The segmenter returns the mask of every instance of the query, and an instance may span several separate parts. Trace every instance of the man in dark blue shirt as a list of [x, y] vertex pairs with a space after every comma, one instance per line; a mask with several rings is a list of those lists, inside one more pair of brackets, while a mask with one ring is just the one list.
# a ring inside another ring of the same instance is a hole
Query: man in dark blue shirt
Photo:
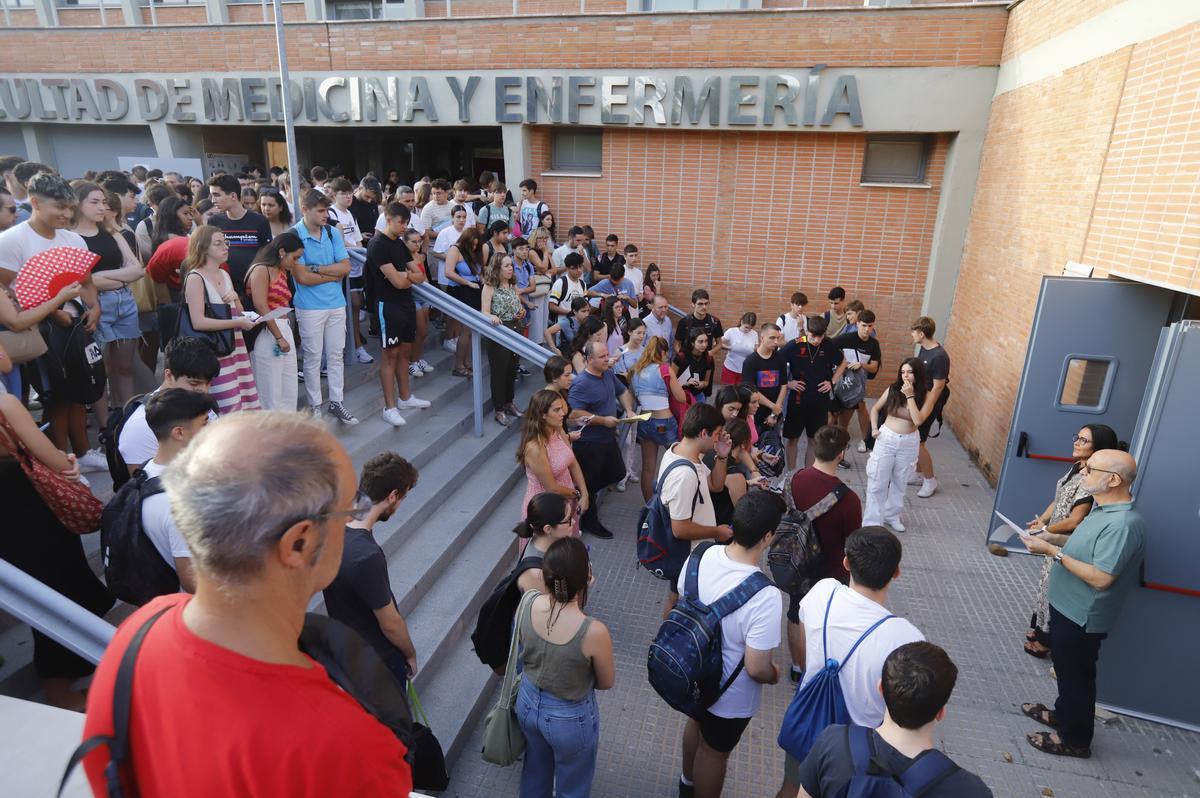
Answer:
[[845, 366], [841, 349], [824, 338], [828, 323], [822, 316], [813, 316], [807, 319], [807, 332], [784, 346], [781, 352], [787, 363], [789, 398], [783, 430], [787, 448], [788, 468], [793, 472], [803, 467], [797, 461], [799, 438], [803, 435], [808, 438], [804, 467], [813, 465], [813, 439], [818, 429], [827, 424], [831, 407], [832, 387], [840, 378]]
[[618, 422], [618, 399], [628, 415], [634, 413], [632, 395], [611, 370], [612, 364], [606, 343], [589, 343], [582, 349], [586, 366], [571, 385], [568, 401], [572, 409], [570, 417], [584, 424], [580, 439], [574, 443], [573, 449], [585, 478], [589, 493], [589, 505], [581, 520], [581, 530], [603, 539], [610, 539], [614, 534], [600, 523], [596, 498], [600, 491], [625, 477], [625, 467], [615, 432]]

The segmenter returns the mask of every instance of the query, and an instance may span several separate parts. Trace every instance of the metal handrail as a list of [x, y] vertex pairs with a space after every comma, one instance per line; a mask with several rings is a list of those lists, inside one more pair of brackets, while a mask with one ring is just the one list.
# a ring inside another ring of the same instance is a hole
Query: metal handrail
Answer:
[[681, 318], [687, 315], [689, 313], [673, 305], [668, 304], [668, 311], [672, 313]]
[[0, 560], [0, 608], [29, 625], [93, 664], [98, 663], [116, 630], [111, 624], [4, 560]]
[[412, 287], [421, 300], [458, 321], [474, 333], [471, 340], [472, 366], [473, 371], [472, 386], [474, 413], [474, 432], [477, 437], [483, 437], [483, 361], [481, 339], [486, 338], [501, 344], [519, 356], [534, 363], [540, 369], [552, 355], [548, 350], [539, 346], [523, 336], [502, 325], [493, 325], [488, 317], [438, 289], [426, 284], [418, 284]]

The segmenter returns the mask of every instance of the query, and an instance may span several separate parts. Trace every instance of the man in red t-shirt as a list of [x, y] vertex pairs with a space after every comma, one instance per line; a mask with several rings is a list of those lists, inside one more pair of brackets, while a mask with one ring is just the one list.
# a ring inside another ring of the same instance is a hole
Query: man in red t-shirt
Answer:
[[[197, 584], [196, 595], [176, 594], [155, 599], [122, 623], [98, 667], [89, 693], [84, 738], [113, 733], [113, 693], [119, 662], [134, 635], [150, 617], [160, 615], [145, 637], [137, 659], [129, 732], [132, 763], [122, 775], [126, 786], [143, 798], [250, 795], [407, 797], [413, 786], [405, 748], [391, 732], [330, 679], [322, 667], [297, 648], [309, 599], [333, 580], [341, 562], [345, 521], [370, 508], [357, 506], [355, 473], [347, 453], [319, 421], [292, 413], [233, 413], [207, 426], [161, 476], [177, 523], [192, 554]], [[101, 745], [83, 760], [95, 796], [108, 795], [104, 772], [111, 752]], [[256, 441], [256, 458], [245, 460], [245, 440]]]
[[[815, 457], [813, 465], [797, 472], [790, 483], [794, 505], [797, 509], [807, 511], [840, 486], [846, 491], [835, 505], [814, 521], [813, 525], [822, 547], [823, 567], [821, 578], [833, 578], [848, 584], [849, 574], [844, 565], [846, 537], [862, 526], [862, 506], [859, 497], [837, 477], [838, 464], [844, 459], [850, 440], [850, 434], [840, 426], [826, 425], [818, 429], [812, 440], [812, 447]], [[788, 641], [793, 660], [791, 675], [795, 683], [803, 677], [804, 667], [796, 664], [804, 662], [804, 634], [799, 622], [798, 612], [801, 596], [791, 596], [788, 613]]]

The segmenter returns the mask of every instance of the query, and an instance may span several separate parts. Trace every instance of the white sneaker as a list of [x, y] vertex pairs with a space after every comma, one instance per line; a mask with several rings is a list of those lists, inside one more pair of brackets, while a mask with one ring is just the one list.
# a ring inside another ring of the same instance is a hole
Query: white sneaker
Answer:
[[418, 378], [424, 376], [424, 372], [421, 368], [417, 363], [411, 363], [408, 368], [408, 372], [411, 377]]
[[900, 533], [906, 532], [906, 528], [899, 519], [894, 520], [885, 524], [895, 532]]
[[619, 481], [615, 487], [615, 490], [620, 493], [625, 493], [628, 479], [628, 476]]
[[391, 425], [395, 427], [400, 427], [405, 426], [406, 422], [398, 409], [394, 408], [386, 408], [382, 413], [384, 420]]
[[369, 364], [374, 362], [374, 358], [366, 351], [364, 347], [358, 347], [355, 353], [355, 357], [358, 363], [363, 364]]
[[936, 478], [923, 479], [921, 487], [917, 493], [917, 496], [921, 498], [928, 498], [935, 494], [938, 487], [938, 483]]
[[442, 344], [442, 348], [449, 352], [456, 352], [457, 346], [457, 338], [453, 339], [448, 339]]
[[922, 485], [924, 484], [924, 477], [918, 472], [914, 472], [913, 476], [909, 478], [906, 484], [911, 486]]
[[426, 360], [422, 359], [417, 362], [423, 372], [427, 373], [431, 373], [435, 370], [433, 366], [429, 364]]
[[88, 450], [84, 455], [77, 457], [77, 463], [82, 474], [83, 473], [97, 471], [108, 471], [108, 464], [104, 452], [99, 448]]
[[310, 409], [311, 416], [315, 419], [321, 419], [323, 415], [322, 405], [313, 405]]
[[858, 445], [857, 450], [858, 453], [862, 453], [864, 454], [868, 452], [867, 446], [865, 440], [861, 440]]
[[423, 409], [431, 406], [431, 402], [416, 397], [415, 394], [411, 394], [407, 400], [403, 399], [399, 400], [396, 407], [401, 410], [408, 409]]

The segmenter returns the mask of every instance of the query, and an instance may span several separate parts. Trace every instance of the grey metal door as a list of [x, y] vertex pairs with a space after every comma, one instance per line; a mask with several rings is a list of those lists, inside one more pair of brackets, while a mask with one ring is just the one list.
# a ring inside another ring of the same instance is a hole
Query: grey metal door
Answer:
[[[1122, 440], [1132, 439], [1161, 331], [1168, 321], [1174, 294], [1148, 285], [1104, 279], [1045, 277], [1041, 287], [993, 508], [1022, 526], [1050, 503], [1056, 482], [1071, 465], [1072, 438], [1084, 423], [1102, 423], [1111, 426]], [[988, 522], [988, 539], [1005, 545], [1012, 552], [1026, 552], [1015, 534], [1006, 534], [1002, 523], [993, 515]]]
[[1196, 663], [1200, 662], [1200, 636], [1196, 633], [1200, 620], [1200, 482], [1195, 463], [1197, 398], [1200, 394], [1200, 321], [1174, 323], [1165, 336], [1155, 361], [1131, 452], [1138, 463], [1138, 477], [1134, 485], [1135, 507], [1144, 516], [1148, 531], [1142, 586], [1130, 595], [1102, 650], [1098, 681], [1098, 701], [1118, 711], [1200, 729], [1200, 691], [1195, 688]]

